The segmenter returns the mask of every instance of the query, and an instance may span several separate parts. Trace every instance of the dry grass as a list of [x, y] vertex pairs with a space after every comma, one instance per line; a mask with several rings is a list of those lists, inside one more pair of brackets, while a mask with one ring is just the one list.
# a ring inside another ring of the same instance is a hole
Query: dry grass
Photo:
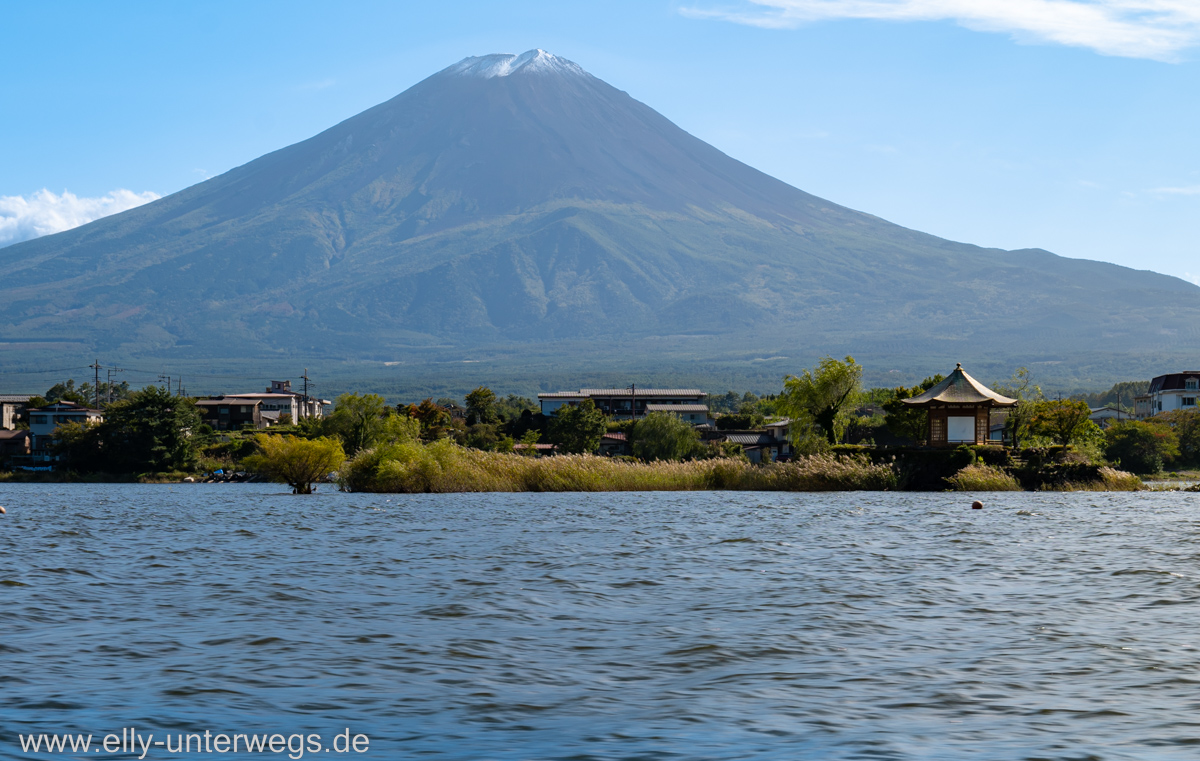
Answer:
[[1020, 491], [1021, 487], [1017, 481], [1012, 475], [1000, 468], [983, 464], [974, 464], [961, 469], [953, 476], [947, 479], [953, 491]]
[[1147, 489], [1146, 485], [1135, 475], [1109, 467], [1102, 467], [1099, 472], [1102, 480], [1094, 482], [1072, 482], [1056, 486], [1046, 487], [1042, 490], [1067, 492], [1074, 491], [1141, 491]]
[[757, 467], [739, 460], [723, 459], [676, 462], [635, 463], [590, 455], [570, 455], [542, 458], [534, 458], [462, 448], [444, 439], [430, 444], [402, 443], [363, 452], [342, 468], [339, 481], [343, 489], [350, 491], [402, 493], [620, 491], [751, 490], [802, 491], [858, 490], [882, 490], [896, 487], [896, 475], [889, 465], [871, 465], [866, 459], [819, 455], [788, 463]]

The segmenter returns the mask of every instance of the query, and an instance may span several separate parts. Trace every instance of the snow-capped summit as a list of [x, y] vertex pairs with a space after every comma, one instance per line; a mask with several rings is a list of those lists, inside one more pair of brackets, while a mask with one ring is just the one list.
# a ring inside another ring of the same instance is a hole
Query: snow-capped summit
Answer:
[[578, 65], [566, 59], [555, 56], [541, 49], [534, 49], [518, 55], [498, 54], [466, 58], [445, 70], [445, 73], [483, 78], [504, 77], [519, 73], [555, 73], [577, 75], [586, 75], [585, 71]]

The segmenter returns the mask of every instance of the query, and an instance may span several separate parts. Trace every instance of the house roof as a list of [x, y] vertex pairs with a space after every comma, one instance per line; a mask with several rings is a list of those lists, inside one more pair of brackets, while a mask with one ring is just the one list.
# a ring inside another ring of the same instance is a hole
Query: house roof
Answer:
[[662, 397], [686, 397], [690, 396], [701, 397], [705, 396], [705, 392], [697, 389], [664, 389], [638, 388], [634, 390], [627, 388], [584, 388], [575, 393], [566, 391], [538, 393], [538, 399], [604, 397], [626, 397], [635, 396], [639, 398]]
[[1184, 390], [1186, 380], [1193, 379], [1200, 379], [1200, 371], [1184, 371], [1184, 372], [1168, 374], [1156, 377], [1152, 379], [1148, 392], [1150, 394], [1161, 391]]
[[0, 441], [21, 439], [30, 437], [31, 435], [30, 431], [26, 430], [14, 430], [0, 429]]
[[61, 402], [61, 401], [49, 405], [31, 410], [33, 412], [45, 412], [68, 413], [72, 412], [87, 413], [98, 415], [103, 415], [103, 410], [90, 408], [85, 406], [70, 402]]
[[699, 404], [646, 404], [646, 411], [661, 411], [679, 413], [708, 413], [708, 409], [707, 405]]
[[198, 406], [203, 406], [208, 407], [213, 406], [250, 405], [257, 405], [262, 403], [260, 399], [238, 398], [230, 398], [226, 398], [199, 400], [194, 403]]
[[610, 432], [606, 433], [602, 436], [602, 440], [607, 439], [613, 441], [627, 441], [627, 434], [622, 431], [617, 431], [615, 432]]
[[1017, 404], [1017, 400], [1000, 395], [980, 383], [964, 371], [959, 363], [949, 377], [932, 388], [915, 397], [902, 400], [905, 404], [917, 406], [929, 404], [935, 402], [967, 404], [975, 404], [990, 403], [996, 406], [1013, 406]]
[[290, 393], [279, 393], [263, 392], [261, 393], [227, 394], [221, 398], [230, 399], [282, 399], [290, 400], [302, 395]]
[[26, 403], [35, 395], [21, 394], [0, 394], [0, 403]]
[[760, 445], [777, 443], [777, 440], [769, 434], [763, 433], [733, 433], [725, 436], [725, 440], [734, 443], [740, 444], [744, 446], [749, 445]]

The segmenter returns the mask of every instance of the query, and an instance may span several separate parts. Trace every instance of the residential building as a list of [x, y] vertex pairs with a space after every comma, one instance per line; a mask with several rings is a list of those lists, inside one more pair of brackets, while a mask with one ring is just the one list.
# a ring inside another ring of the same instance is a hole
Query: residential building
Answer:
[[709, 425], [713, 422], [706, 404], [672, 404], [652, 403], [646, 405], [645, 409], [647, 414], [651, 412], [665, 412], [677, 415], [684, 421], [694, 425]]
[[735, 430], [721, 431], [706, 426], [702, 433], [703, 440], [707, 443], [720, 442], [724, 441], [741, 445], [748, 459], [753, 463], [770, 462], [791, 457], [791, 451], [788, 436], [790, 420], [785, 419], [767, 424], [763, 429], [739, 431]]
[[204, 422], [217, 431], [240, 430], [247, 428], [259, 429], [267, 427], [267, 422], [262, 413], [262, 402], [258, 400], [219, 398], [197, 401], [196, 405]]
[[1160, 413], [1179, 410], [1192, 411], [1197, 410], [1197, 400], [1200, 396], [1200, 371], [1185, 371], [1155, 377], [1151, 381], [1150, 386], [1146, 394], [1136, 397], [1134, 401], [1135, 410], [1134, 415], [1137, 419], [1144, 419]]
[[1132, 419], [1133, 415], [1129, 412], [1112, 405], [1095, 408], [1091, 408], [1089, 418], [1101, 428], [1106, 429], [1115, 422]]
[[264, 393], [228, 394], [216, 398], [230, 400], [230, 403], [250, 404], [256, 401], [261, 402], [260, 415], [270, 424], [276, 424], [285, 413], [293, 423], [309, 417], [322, 418], [325, 410], [332, 402], [292, 391], [290, 381], [272, 381]]
[[632, 386], [628, 388], [581, 389], [577, 392], [555, 392], [538, 394], [542, 415], [552, 415], [562, 406], [578, 404], [589, 399], [605, 414], [617, 419], [640, 418], [646, 416], [648, 404], [658, 407], [687, 405], [692, 406], [702, 405], [706, 393], [697, 389], [645, 389]]
[[32, 449], [32, 434], [26, 430], [8, 430], [0, 429], [0, 464], [10, 464], [27, 461]]
[[102, 411], [74, 403], [61, 401], [41, 408], [29, 409], [29, 424], [32, 437], [31, 452], [35, 459], [39, 456], [46, 460], [50, 460], [49, 450], [56, 431], [62, 425], [69, 423], [89, 424], [101, 422], [103, 418]]
[[0, 430], [14, 430], [19, 416], [26, 410], [28, 402], [34, 395], [14, 394], [0, 394]]
[[624, 431], [612, 431], [603, 435], [600, 442], [598, 452], [600, 455], [607, 456], [631, 455], [632, 453], [627, 435]]

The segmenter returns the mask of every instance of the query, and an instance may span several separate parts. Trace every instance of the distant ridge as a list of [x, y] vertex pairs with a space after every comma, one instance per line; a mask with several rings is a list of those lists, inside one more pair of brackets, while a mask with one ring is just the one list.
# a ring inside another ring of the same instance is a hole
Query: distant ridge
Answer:
[[310, 138], [147, 205], [59, 234], [0, 249], [4, 288], [0, 314], [0, 358], [24, 341], [83, 340], [81, 356], [188, 357], [215, 361], [302, 357], [330, 361], [451, 362], [472, 355], [533, 370], [523, 356], [552, 357], [556, 366], [612, 364], [646, 369], [700, 362], [746, 363], [780, 355], [799, 363], [821, 354], [847, 352], [916, 373], [938, 357], [973, 363], [1086, 362], [1122, 378], [1133, 364], [1159, 362], [1200, 349], [1200, 288], [1176, 278], [1032, 250], [1006, 252], [942, 240], [812, 196], [731, 158], [569, 61], [534, 49], [522, 54], [465, 58], [389, 100]]

